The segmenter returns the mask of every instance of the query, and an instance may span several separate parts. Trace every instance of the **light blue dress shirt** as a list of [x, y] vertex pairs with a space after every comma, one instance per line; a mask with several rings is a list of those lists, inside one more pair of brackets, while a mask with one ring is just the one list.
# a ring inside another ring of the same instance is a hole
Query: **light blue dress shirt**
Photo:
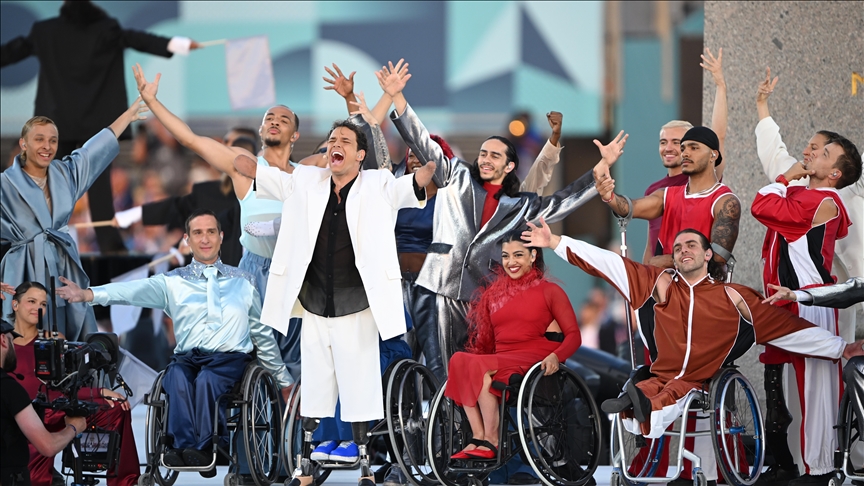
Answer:
[[208, 266], [194, 259], [190, 264], [167, 273], [131, 282], [112, 283], [91, 288], [94, 297], [91, 305], [105, 305], [121, 304], [162, 309], [174, 321], [174, 331], [177, 343], [174, 352], [179, 354], [188, 352], [195, 348], [207, 353], [224, 352], [251, 352], [256, 347], [258, 361], [271, 372], [281, 387], [291, 385], [294, 380], [284, 365], [271, 329], [260, 322], [261, 300], [251, 275], [238, 268], [223, 264], [220, 259], [213, 266], [217, 269], [218, 291], [214, 281], [209, 290], [220, 301], [218, 306], [208, 306], [208, 281], [205, 270]]

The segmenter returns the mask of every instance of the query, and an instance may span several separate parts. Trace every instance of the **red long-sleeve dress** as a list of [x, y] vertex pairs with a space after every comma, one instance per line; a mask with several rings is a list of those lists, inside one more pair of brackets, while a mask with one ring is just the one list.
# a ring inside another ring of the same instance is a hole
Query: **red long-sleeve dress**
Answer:
[[[494, 332], [494, 354], [474, 354], [467, 352], [456, 352], [450, 360], [445, 396], [451, 398], [458, 406], [475, 406], [482, 387], [484, 375], [489, 371], [496, 370], [493, 380], [508, 383], [510, 376], [516, 373], [524, 374], [530, 367], [546, 358], [550, 353], [555, 352], [562, 363], [574, 353], [581, 344], [581, 337], [574, 311], [567, 296], [561, 287], [540, 277], [528, 283], [526, 288], [510, 293], [509, 300], [494, 306], [489, 318]], [[552, 320], [557, 321], [564, 335], [563, 343], [546, 340], [545, 333]], [[500, 391], [490, 388], [490, 392], [500, 397]], [[510, 279], [503, 275], [498, 278]]]

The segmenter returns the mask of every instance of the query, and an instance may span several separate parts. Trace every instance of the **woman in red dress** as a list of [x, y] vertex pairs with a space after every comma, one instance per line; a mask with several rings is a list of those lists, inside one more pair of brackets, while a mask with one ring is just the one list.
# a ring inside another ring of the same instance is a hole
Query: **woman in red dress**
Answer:
[[[502, 267], [491, 282], [474, 301], [468, 315], [469, 333], [466, 352], [456, 352], [450, 360], [445, 395], [463, 408], [474, 436], [467, 447], [453, 455], [452, 459], [495, 459], [497, 451], [499, 435], [498, 390], [491, 389], [492, 379], [506, 383], [513, 374], [522, 374], [539, 361], [546, 376], [556, 372], [560, 362], [570, 357], [581, 345], [581, 337], [573, 308], [563, 289], [546, 278], [542, 254], [538, 249], [526, 247], [517, 230], [502, 241]], [[549, 340], [546, 333], [563, 333], [563, 340]]]

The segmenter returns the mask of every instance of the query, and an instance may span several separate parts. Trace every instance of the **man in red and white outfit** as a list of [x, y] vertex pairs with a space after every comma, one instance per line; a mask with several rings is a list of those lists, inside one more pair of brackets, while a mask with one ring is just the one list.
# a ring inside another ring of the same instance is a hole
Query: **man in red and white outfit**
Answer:
[[[753, 216], [768, 228], [763, 245], [763, 279], [766, 295], [773, 293], [773, 286], [781, 285], [796, 290], [836, 283], [831, 271], [834, 254], [835, 241], [846, 236], [851, 222], [838, 190], [857, 181], [861, 176], [861, 158], [856, 146], [844, 138], [839, 136], [819, 150], [814, 151], [804, 163], [795, 163], [773, 183], [759, 190], [751, 208]], [[790, 481], [790, 485], [827, 484], [833, 474], [833, 455], [836, 445], [836, 437], [833, 430], [842, 388], [842, 369], [839, 363], [792, 354], [767, 345], [760, 360], [768, 366], [791, 362], [795, 370], [802, 420], [799, 432], [804, 475]], [[817, 306], [802, 306], [790, 301], [784, 307], [803, 318], [839, 336], [836, 310]], [[809, 176], [809, 184], [805, 186], [789, 186], [789, 182]], [[769, 401], [769, 417], [772, 406], [779, 405]]]

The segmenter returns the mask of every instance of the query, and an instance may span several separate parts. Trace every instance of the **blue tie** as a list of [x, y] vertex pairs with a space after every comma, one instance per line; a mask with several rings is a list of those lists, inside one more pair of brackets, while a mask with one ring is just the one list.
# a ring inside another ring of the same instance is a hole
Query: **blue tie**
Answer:
[[203, 273], [207, 278], [207, 295], [208, 313], [206, 323], [215, 328], [221, 326], [222, 321], [221, 302], [221, 298], [218, 280], [218, 269], [214, 266], [210, 265], [205, 268]]

